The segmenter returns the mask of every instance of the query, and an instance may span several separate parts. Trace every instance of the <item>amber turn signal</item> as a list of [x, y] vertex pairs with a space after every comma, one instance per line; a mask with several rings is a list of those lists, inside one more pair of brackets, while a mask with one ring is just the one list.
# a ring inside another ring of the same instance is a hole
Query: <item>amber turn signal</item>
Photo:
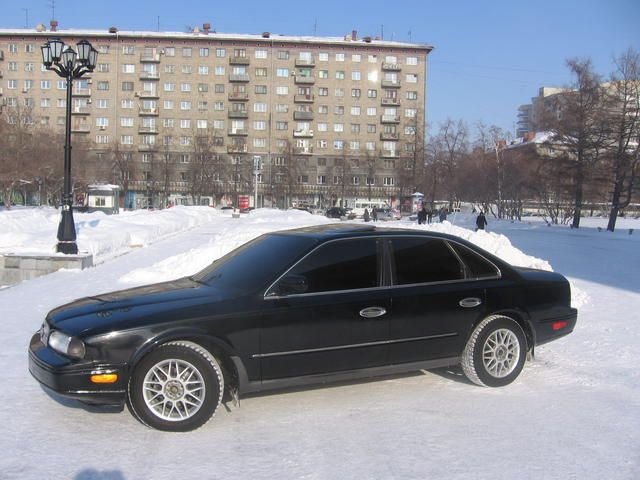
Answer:
[[91, 375], [90, 380], [91, 378], [91, 382], [96, 383], [115, 383], [118, 379], [118, 375], [113, 373], [109, 374], [99, 374]]

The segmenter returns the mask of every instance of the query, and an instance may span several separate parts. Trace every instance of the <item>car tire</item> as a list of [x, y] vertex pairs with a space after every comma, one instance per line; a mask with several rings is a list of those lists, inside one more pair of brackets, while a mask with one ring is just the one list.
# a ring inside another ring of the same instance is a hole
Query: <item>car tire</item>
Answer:
[[219, 364], [208, 352], [198, 345], [190, 342], [171, 342], [158, 347], [143, 358], [136, 366], [130, 378], [128, 389], [128, 406], [133, 415], [145, 425], [160, 430], [182, 432], [194, 430], [208, 422], [214, 415], [222, 400], [224, 392], [224, 378]]
[[495, 315], [482, 320], [474, 329], [464, 349], [461, 360], [462, 368], [465, 375], [470, 381], [480, 386], [499, 387], [510, 384], [518, 377], [524, 366], [527, 350], [527, 343], [525, 334], [521, 326], [511, 318], [499, 315]]

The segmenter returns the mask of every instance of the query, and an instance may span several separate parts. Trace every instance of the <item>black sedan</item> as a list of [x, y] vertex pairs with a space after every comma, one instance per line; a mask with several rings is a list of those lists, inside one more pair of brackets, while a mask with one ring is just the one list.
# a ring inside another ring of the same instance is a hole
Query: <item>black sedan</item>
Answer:
[[527, 355], [536, 346], [572, 332], [578, 312], [570, 306], [570, 286], [561, 274], [509, 266], [498, 258], [457, 237], [435, 233], [344, 224], [305, 228], [266, 234], [234, 250], [192, 277], [81, 299], [51, 311], [29, 345], [29, 370], [42, 385], [58, 393], [91, 404], [128, 404], [130, 410], [142, 423], [161, 430], [184, 431], [195, 429], [211, 418], [223, 399], [238, 398], [239, 394], [283, 387], [395, 373], [460, 364], [468, 379], [479, 385], [494, 387], [510, 384], [521, 372]]

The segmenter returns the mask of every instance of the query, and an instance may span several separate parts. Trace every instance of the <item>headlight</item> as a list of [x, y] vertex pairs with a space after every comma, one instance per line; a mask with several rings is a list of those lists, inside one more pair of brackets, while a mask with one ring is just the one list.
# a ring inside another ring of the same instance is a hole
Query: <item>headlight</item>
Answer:
[[70, 357], [79, 359], [84, 357], [85, 353], [85, 347], [82, 341], [74, 337], [69, 336], [61, 332], [53, 330], [50, 333], [48, 343], [51, 348], [59, 353]]

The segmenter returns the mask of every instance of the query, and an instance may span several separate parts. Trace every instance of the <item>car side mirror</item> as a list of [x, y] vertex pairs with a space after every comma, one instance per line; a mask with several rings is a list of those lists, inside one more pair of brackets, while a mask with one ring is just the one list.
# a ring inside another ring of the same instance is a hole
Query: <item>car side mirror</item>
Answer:
[[278, 282], [278, 290], [280, 295], [294, 294], [298, 294], [305, 293], [308, 289], [308, 283], [305, 275], [289, 274], [284, 277]]

